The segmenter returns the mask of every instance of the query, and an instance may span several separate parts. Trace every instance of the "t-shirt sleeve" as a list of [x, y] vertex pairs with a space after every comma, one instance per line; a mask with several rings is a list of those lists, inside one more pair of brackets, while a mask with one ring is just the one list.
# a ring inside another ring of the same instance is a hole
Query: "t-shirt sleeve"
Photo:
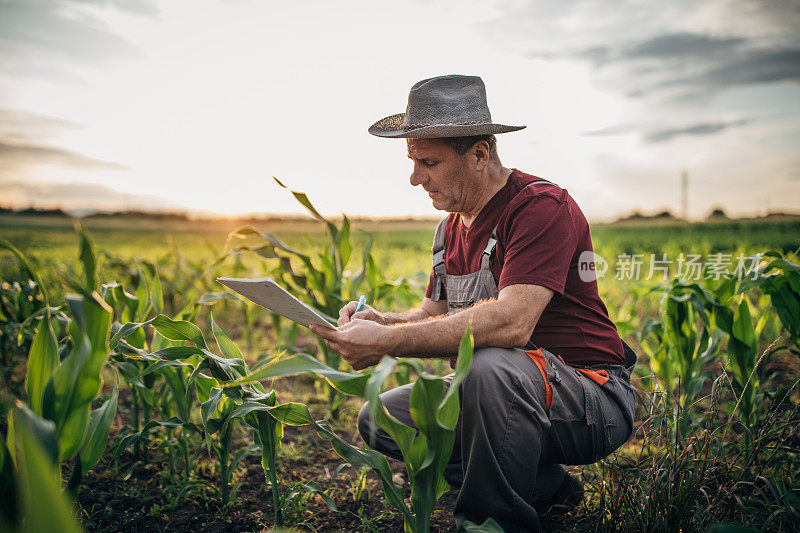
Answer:
[[506, 226], [500, 235], [505, 234], [504, 259], [498, 283], [499, 291], [507, 286], [517, 284], [532, 284], [544, 286], [559, 294], [563, 293], [571, 261], [577, 247], [577, 236], [568, 204], [547, 196], [530, 196], [513, 209], [509, 214]]

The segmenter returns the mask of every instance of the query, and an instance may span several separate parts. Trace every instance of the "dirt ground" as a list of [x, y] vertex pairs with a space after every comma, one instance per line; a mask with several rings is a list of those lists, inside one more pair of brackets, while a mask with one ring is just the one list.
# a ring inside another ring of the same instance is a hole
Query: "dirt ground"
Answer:
[[[218, 468], [203, 446], [195, 464], [193, 482], [187, 487], [180, 479], [183, 471], [182, 462], [178, 461], [175, 477], [170, 475], [166, 453], [151, 446], [146, 457], [135, 457], [132, 450], [124, 451], [116, 461], [109, 452], [84, 479], [77, 501], [84, 526], [91, 531], [202, 531], [206, 532], [259, 531], [274, 527], [272, 496], [257, 454], [246, 456], [234, 474], [234, 485], [239, 484], [236, 496], [227, 507], [223, 507], [218, 493], [212, 486], [218, 486]], [[369, 471], [359, 495], [359, 475], [309, 426], [293, 427], [287, 426], [281, 449], [279, 470], [281, 495], [299, 482], [316, 481], [334, 501], [338, 511], [330, 511], [321, 496], [308, 495], [285, 514], [286, 526], [308, 531], [362, 531], [366, 532], [403, 531], [403, 517], [386, 503], [378, 476]], [[299, 377], [280, 380], [274, 384], [279, 391], [279, 401], [299, 400], [309, 404], [313, 414], [323, 418], [324, 403], [308, 396], [314, 395], [313, 382], [308, 378]], [[452, 489], [440, 499], [432, 517], [431, 530], [435, 532], [454, 531], [452, 511], [458, 492]], [[333, 426], [339, 435], [353, 444], [364, 445], [354, 428], [358, 400], [352, 400]], [[252, 443], [252, 431], [242, 430], [237, 432], [234, 450]], [[396, 480], [400, 480], [405, 471], [403, 463], [389, 459]], [[124, 418], [126, 398], [122, 396], [120, 410]], [[405, 482], [406, 496], [410, 496], [410, 488]]]

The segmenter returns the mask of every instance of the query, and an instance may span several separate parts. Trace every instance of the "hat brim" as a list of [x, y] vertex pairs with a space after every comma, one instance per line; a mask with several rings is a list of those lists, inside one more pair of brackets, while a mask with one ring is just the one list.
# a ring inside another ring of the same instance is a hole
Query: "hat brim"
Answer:
[[388, 138], [433, 138], [456, 137], [496, 134], [518, 131], [527, 126], [513, 126], [490, 123], [433, 124], [412, 128], [403, 128], [403, 121], [406, 113], [401, 113], [383, 118], [369, 128], [369, 133], [376, 136]]

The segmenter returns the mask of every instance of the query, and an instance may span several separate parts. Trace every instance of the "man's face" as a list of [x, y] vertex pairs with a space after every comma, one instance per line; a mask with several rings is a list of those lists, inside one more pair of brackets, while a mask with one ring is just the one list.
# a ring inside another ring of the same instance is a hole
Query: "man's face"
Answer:
[[436, 209], [451, 212], [464, 212], [470, 193], [469, 186], [472, 182], [469, 168], [466, 157], [457, 155], [454, 149], [436, 139], [407, 139], [408, 157], [413, 161], [414, 167], [409, 182], [414, 186], [421, 185], [428, 193]]

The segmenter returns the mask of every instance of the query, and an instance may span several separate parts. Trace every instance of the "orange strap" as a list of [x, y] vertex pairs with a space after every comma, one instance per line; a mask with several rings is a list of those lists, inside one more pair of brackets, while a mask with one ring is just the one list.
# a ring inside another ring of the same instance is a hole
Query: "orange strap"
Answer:
[[583, 374], [597, 384], [601, 386], [609, 379], [606, 371], [601, 369], [602, 370], [598, 370], [584, 369], [578, 368], [577, 370]]
[[526, 352], [536, 364], [540, 371], [543, 377], [546, 390], [546, 408], [549, 414], [553, 399], [553, 391], [551, 386], [547, 379], [547, 376], [545, 362], [543, 355], [539, 349], [535, 350], [530, 350]]

